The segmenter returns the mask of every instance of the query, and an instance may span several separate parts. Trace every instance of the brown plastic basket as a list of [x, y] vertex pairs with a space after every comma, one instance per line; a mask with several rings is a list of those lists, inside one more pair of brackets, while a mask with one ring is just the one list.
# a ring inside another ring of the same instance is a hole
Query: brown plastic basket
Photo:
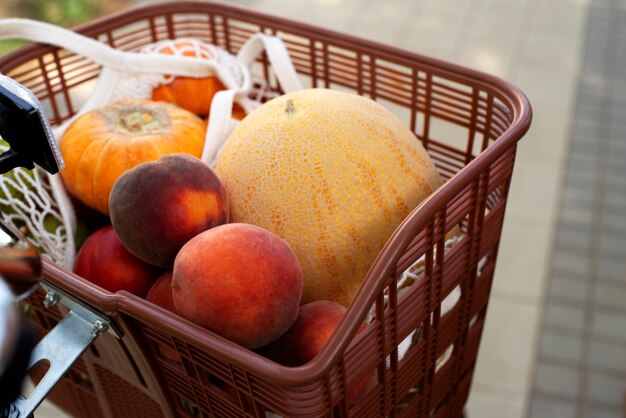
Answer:
[[[123, 50], [137, 50], [143, 45], [167, 38], [196, 37], [236, 53], [245, 40], [258, 31], [283, 37], [301, 79], [311, 86], [342, 89], [373, 98], [400, 116], [429, 152], [447, 182], [411, 213], [392, 235], [373, 263], [343, 321], [323, 351], [308, 365], [287, 369], [126, 292], [109, 293], [47, 261], [44, 278], [111, 318], [122, 339], [103, 333], [57, 385], [49, 399], [75, 417], [264, 417], [269, 411], [284, 417], [460, 417], [467, 399], [487, 308], [517, 143], [530, 126], [531, 109], [524, 95], [512, 85], [485, 74], [395, 48], [227, 4], [181, 1], [136, 8], [80, 26], [77, 31]], [[80, 105], [76, 92], [96, 79], [100, 67], [73, 54], [48, 46], [34, 43], [0, 59], [0, 71], [31, 89], [49, 110], [52, 124], [58, 124], [69, 118]], [[43, 292], [36, 293], [28, 300], [34, 311], [32, 324], [42, 336], [63, 317], [59, 308], [45, 309], [42, 304]], [[399, 294], [396, 284], [398, 276], [422, 257], [423, 277]], [[355, 405], [348, 405], [345, 394], [373, 372], [378, 382]], [[460, 289], [460, 298], [449, 313], [442, 315], [441, 303], [455, 289]], [[463, 231], [462, 239], [444, 252], [446, 233], [457, 226]], [[279, 90], [265, 58], [259, 60], [258, 69], [274, 89]], [[416, 336], [407, 352], [401, 357], [399, 345], [411, 334]], [[361, 323], [373, 311], [373, 320], [365, 331], [354, 337]]]

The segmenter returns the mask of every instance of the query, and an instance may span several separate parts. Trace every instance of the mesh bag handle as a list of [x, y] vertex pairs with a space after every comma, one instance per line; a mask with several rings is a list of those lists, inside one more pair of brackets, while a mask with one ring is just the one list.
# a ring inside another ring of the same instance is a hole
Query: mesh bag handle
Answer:
[[164, 55], [155, 55], [149, 56], [139, 53], [118, 50], [98, 41], [52, 24], [23, 18], [0, 19], [0, 39], [21, 39], [56, 46], [73, 52], [105, 67], [123, 72], [166, 73], [180, 76], [197, 77], [218, 76], [227, 88], [235, 88], [236, 84], [231, 75], [227, 73], [210, 61], [197, 59], [192, 57], [179, 57]]
[[[22, 39], [56, 46], [73, 52], [106, 67], [124, 72], [168, 73], [180, 76], [203, 77], [217, 75], [227, 88], [246, 87], [238, 86], [232, 75], [210, 61], [195, 58], [163, 55], [153, 55], [148, 57], [144, 54], [118, 50], [98, 41], [52, 24], [24, 18], [0, 18], [0, 39]], [[247, 69], [260, 53], [266, 51], [280, 85], [285, 93], [301, 89], [301, 85], [286, 48], [279, 37], [257, 33], [245, 42], [236, 56]]]
[[296, 91], [302, 89], [302, 86], [285, 45], [279, 37], [259, 33], [254, 35], [246, 41], [237, 54], [237, 58], [248, 68], [253, 64], [256, 58], [265, 50], [280, 86], [285, 93]]
[[[302, 89], [302, 86], [284, 43], [278, 37], [257, 33], [247, 40], [242, 46], [237, 55], [237, 59], [246, 68], [250, 68], [258, 56], [264, 51], [266, 52], [272, 68], [282, 90], [287, 93]], [[217, 92], [212, 102], [207, 130], [204, 150], [201, 158], [206, 164], [213, 165], [221, 147], [226, 139], [234, 100], [237, 92], [231, 89]], [[244, 107], [247, 112], [252, 110]]]

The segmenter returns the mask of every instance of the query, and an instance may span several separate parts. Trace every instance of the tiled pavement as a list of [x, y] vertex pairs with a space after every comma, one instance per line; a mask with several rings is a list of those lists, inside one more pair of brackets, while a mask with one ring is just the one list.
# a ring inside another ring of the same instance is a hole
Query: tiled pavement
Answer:
[[[596, 408], [597, 403], [577, 404], [578, 395], [591, 392], [601, 395], [602, 406], [614, 405], [583, 417], [603, 417], [618, 410], [613, 403], [625, 376], [614, 371], [592, 378], [612, 357], [626, 365], [625, 350], [611, 343], [626, 332], [617, 315], [624, 297], [624, 273], [619, 281], [595, 278], [589, 283], [580, 275], [550, 275], [556, 265], [605, 273], [618, 264], [621, 249], [613, 234], [601, 239], [598, 233], [606, 222], [611, 233], [622, 227], [619, 194], [603, 194], [607, 189], [600, 179], [619, 190], [619, 179], [611, 170], [625, 166], [624, 143], [615, 140], [621, 129], [607, 124], [624, 120], [609, 110], [608, 105], [626, 97], [626, 87], [618, 83], [609, 84], [601, 69], [605, 59], [625, 60], [623, 55], [610, 58], [612, 49], [626, 38], [602, 39], [602, 31], [622, 20], [608, 11], [600, 12], [611, 19], [597, 20], [595, 45], [583, 56], [586, 34], [592, 34], [593, 25], [587, 31], [587, 16], [601, 1], [585, 0], [235, 0], [245, 6], [364, 37], [482, 70], [517, 84], [528, 94], [534, 109], [533, 125], [519, 147], [490, 306], [468, 407], [468, 418], [504, 418], [541, 417], [575, 417], [579, 406]], [[566, 321], [572, 332], [554, 332], [555, 327], [543, 327], [544, 312], [547, 321]], [[618, 257], [610, 264], [602, 264], [601, 246], [610, 246]], [[38, 411], [38, 417], [63, 417], [58, 411], [46, 405]], [[586, 228], [568, 228], [568, 222], [591, 217]], [[596, 75], [579, 81], [583, 61], [585, 73], [593, 66]], [[602, 1], [603, 5], [626, 7], [626, 1]], [[589, 216], [583, 208], [602, 210], [602, 215]], [[585, 338], [597, 336], [593, 332], [606, 334], [594, 343]], [[601, 316], [592, 314], [597, 307], [603, 307]], [[555, 399], [564, 410], [552, 409]], [[564, 178], [565, 168], [574, 174]], [[600, 115], [600, 124], [591, 118]], [[564, 219], [559, 222], [561, 206]], [[574, 207], [571, 198], [581, 205]]]
[[585, 48], [567, 164], [547, 291], [547, 308], [544, 316], [530, 411], [530, 418], [581, 417], [624, 418], [626, 387], [626, 181], [626, 45], [626, 2], [596, 0], [591, 4], [586, 33]]

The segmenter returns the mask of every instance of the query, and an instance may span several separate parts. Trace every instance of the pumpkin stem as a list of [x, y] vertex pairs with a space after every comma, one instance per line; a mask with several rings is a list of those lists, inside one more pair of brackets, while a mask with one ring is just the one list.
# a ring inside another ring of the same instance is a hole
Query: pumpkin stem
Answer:
[[152, 130], [159, 125], [158, 119], [154, 117], [153, 113], [146, 111], [136, 110], [126, 114], [121, 117], [121, 124], [124, 129], [130, 132], [136, 133], [137, 132], [145, 133], [146, 132]]

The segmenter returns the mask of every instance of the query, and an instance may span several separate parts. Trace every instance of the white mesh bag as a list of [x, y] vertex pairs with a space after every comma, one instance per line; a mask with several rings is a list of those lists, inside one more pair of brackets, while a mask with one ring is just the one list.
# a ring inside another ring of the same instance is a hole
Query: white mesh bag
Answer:
[[[202, 160], [211, 166], [221, 146], [236, 123], [232, 116], [233, 103], [237, 103], [248, 113], [273, 94], [268, 90], [253, 91], [254, 82], [263, 85], [264, 79], [253, 79], [251, 68], [259, 54], [266, 52], [277, 81], [285, 93], [301, 89], [301, 85], [287, 51], [280, 38], [259, 33], [247, 40], [236, 56], [218, 47], [193, 39], [185, 39], [185, 47], [177, 49], [173, 40], [165, 40], [146, 46], [139, 52], [129, 52], [118, 50], [98, 41], [48, 23], [25, 19], [0, 19], [0, 39], [22, 39], [57, 46], [87, 58], [102, 67], [95, 86], [88, 99], [75, 116], [53, 130], [57, 141], [72, 121], [83, 113], [122, 99], [149, 99], [157, 85], [169, 83], [175, 76], [196, 77], [216, 76], [226, 88], [215, 94], [212, 101]], [[0, 207], [4, 219], [27, 230], [28, 237], [40, 250], [43, 256], [68, 269], [72, 268], [76, 250], [74, 235], [76, 224], [74, 210], [59, 175], [51, 175], [38, 168], [33, 171], [17, 168], [8, 175], [0, 176]], [[157, 52], [165, 47], [171, 48], [173, 54], [167, 55]], [[196, 56], [186, 56], [184, 48], [193, 48]]]

